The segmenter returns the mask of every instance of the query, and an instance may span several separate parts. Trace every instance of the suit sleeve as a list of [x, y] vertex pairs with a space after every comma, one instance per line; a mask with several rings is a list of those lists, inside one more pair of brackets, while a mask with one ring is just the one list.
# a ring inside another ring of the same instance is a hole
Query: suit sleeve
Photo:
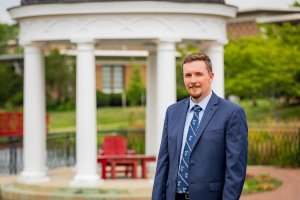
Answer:
[[222, 196], [222, 200], [239, 200], [243, 187], [246, 175], [247, 162], [248, 136], [248, 130], [245, 113], [242, 108], [236, 107], [231, 116], [226, 130], [226, 165], [225, 178], [223, 192]]
[[169, 168], [169, 163], [168, 142], [168, 110], [167, 110], [164, 122], [163, 130], [160, 148], [157, 163], [156, 173], [155, 176], [153, 189], [152, 194], [152, 200], [165, 200], [166, 198], [166, 187], [168, 174]]

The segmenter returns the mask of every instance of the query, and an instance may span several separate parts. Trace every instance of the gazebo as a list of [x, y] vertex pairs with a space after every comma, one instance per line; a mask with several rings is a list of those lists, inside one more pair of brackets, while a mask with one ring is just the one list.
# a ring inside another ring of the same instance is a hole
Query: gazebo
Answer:
[[97, 186], [101, 180], [97, 171], [96, 126], [95, 56], [93, 52], [103, 44], [138, 45], [144, 47], [148, 52], [147, 77], [146, 135], [146, 153], [150, 155], [157, 155], [160, 142], [165, 111], [168, 106], [176, 101], [176, 67], [175, 63], [176, 55], [175, 44], [190, 43], [196, 45], [207, 53], [212, 59], [215, 75], [213, 83], [213, 89], [219, 96], [224, 97], [224, 63], [223, 46], [227, 43], [226, 28], [226, 20], [235, 16], [237, 8], [225, 4], [224, 0], [124, 0], [22, 0], [22, 5], [9, 9], [12, 18], [18, 21], [20, 25], [19, 42], [24, 48], [24, 168], [19, 177], [19, 182], [34, 183], [49, 181], [45, 159], [46, 153], [45, 100], [45, 85], [44, 60], [42, 46], [46, 43], [73, 43], [76, 47], [76, 142], [76, 173], [70, 184], [84, 186]]

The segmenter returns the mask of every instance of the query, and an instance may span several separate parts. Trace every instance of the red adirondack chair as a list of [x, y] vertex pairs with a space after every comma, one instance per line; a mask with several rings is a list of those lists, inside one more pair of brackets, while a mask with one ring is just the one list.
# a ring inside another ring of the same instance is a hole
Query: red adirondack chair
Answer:
[[105, 137], [103, 141], [102, 152], [103, 155], [123, 155], [127, 153], [127, 141], [124, 137], [116, 135], [112, 135], [114, 136], [109, 136]]
[[[124, 137], [116, 135], [111, 135], [113, 136], [108, 136], [104, 138], [102, 148], [101, 155], [112, 155], [110, 156], [120, 155], [135, 154], [135, 152], [136, 151], [127, 149], [127, 141]], [[136, 178], [137, 174], [136, 169], [137, 161], [127, 160], [123, 159], [125, 160], [120, 160], [117, 164], [117, 166], [123, 166], [126, 168], [122, 170], [119, 170], [113, 169], [117, 172], [121, 172], [125, 173], [126, 177], [130, 171], [132, 178]], [[109, 171], [107, 169], [101, 171], [106, 171], [102, 175], [104, 179], [108, 176], [105, 173]], [[111, 164], [109, 159], [108, 158], [107, 163], [109, 165]], [[112, 178], [115, 178], [113, 174], [112, 173]], [[113, 170], [112, 168], [111, 171]]]

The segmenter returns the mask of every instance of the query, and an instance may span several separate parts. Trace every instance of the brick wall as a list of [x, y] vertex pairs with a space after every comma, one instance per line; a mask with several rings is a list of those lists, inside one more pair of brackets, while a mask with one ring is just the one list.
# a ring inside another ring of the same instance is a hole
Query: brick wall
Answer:
[[260, 31], [255, 21], [246, 21], [242, 22], [232, 22], [227, 24], [227, 28], [228, 38], [231, 39], [238, 39], [242, 37], [257, 36], [259, 35]]

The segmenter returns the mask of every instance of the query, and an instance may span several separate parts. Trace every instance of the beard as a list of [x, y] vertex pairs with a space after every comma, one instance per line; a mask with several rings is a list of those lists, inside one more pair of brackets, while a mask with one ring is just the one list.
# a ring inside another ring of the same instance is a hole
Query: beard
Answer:
[[199, 99], [202, 95], [202, 91], [200, 85], [196, 84], [191, 84], [188, 86], [188, 90], [190, 95], [193, 99]]
[[190, 95], [193, 99], [199, 99], [201, 97], [202, 93], [192, 94], [191, 92]]

